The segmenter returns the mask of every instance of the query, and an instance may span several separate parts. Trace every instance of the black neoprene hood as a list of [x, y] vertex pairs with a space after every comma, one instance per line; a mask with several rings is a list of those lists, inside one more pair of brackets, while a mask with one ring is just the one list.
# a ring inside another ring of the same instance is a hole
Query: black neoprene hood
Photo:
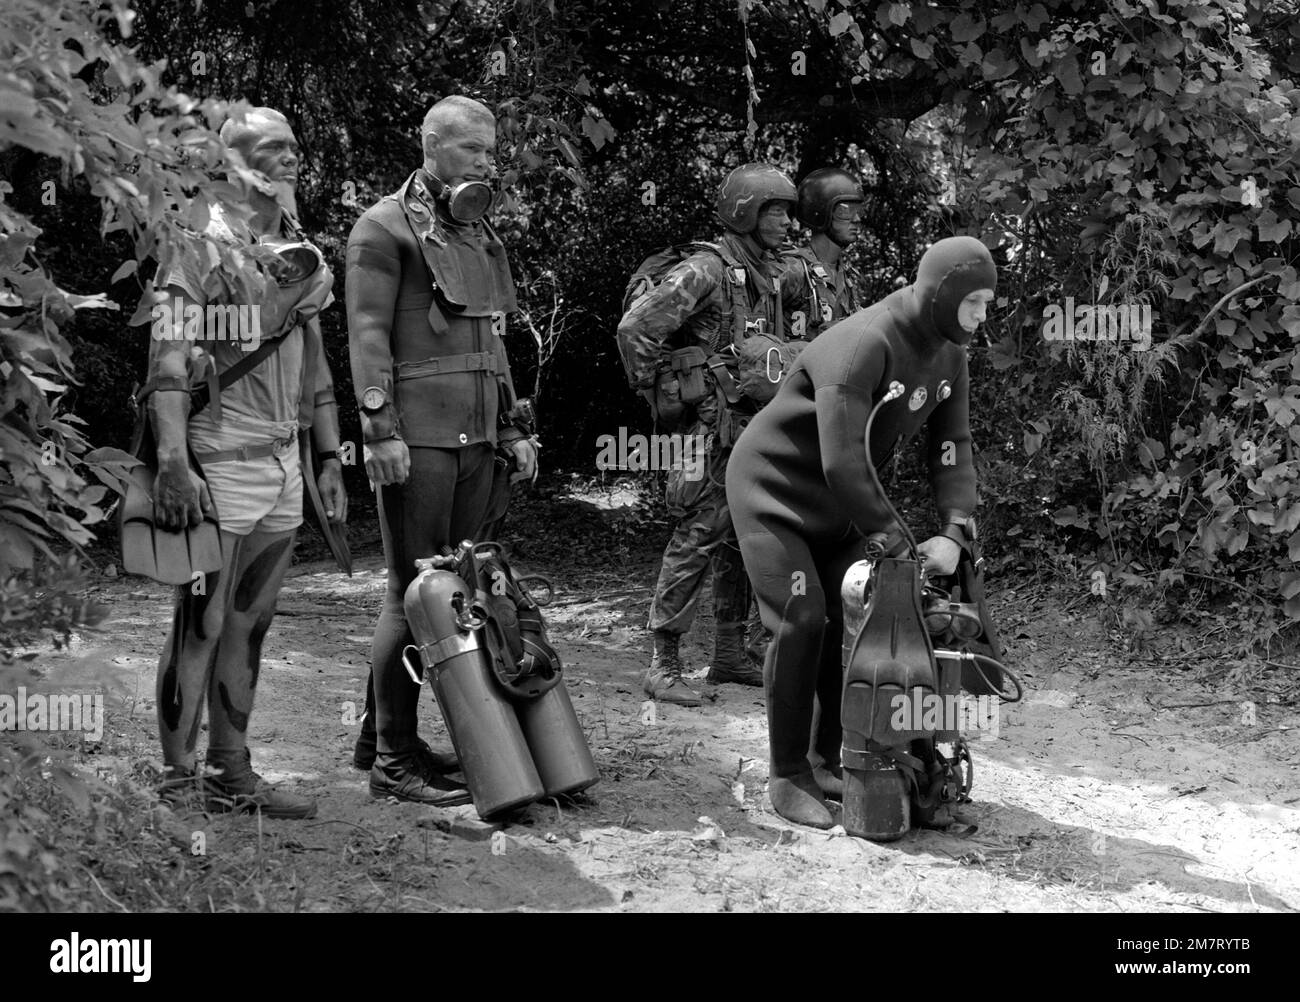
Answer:
[[922, 257], [913, 291], [920, 316], [935, 334], [954, 344], [965, 346], [973, 336], [958, 323], [958, 308], [965, 297], [981, 289], [995, 291], [997, 278], [996, 269], [990, 252], [980, 240], [968, 236], [944, 238], [931, 246]]

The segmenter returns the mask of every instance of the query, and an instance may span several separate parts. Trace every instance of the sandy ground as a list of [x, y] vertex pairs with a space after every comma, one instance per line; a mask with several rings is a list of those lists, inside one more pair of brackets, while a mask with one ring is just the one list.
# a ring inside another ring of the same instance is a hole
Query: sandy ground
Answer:
[[[547, 611], [553, 641], [564, 659], [568, 688], [603, 776], [583, 802], [534, 804], [492, 839], [467, 808], [441, 810], [374, 800], [349, 761], [365, 685], [369, 640], [384, 583], [380, 559], [370, 556], [348, 580], [324, 562], [293, 567], [268, 639], [250, 736], [255, 765], [267, 778], [318, 797], [319, 817], [305, 823], [198, 817], [208, 855], [234, 866], [288, 872], [296, 907], [305, 910], [688, 910], [1291, 911], [1300, 909], [1300, 718], [1293, 701], [1253, 700], [1254, 722], [1241, 692], [1198, 686], [1178, 664], [1132, 667], [1086, 603], [1076, 609], [1002, 587], [993, 600], [1010, 656], [1031, 690], [1022, 704], [1002, 708], [997, 737], [974, 733], [975, 801], [965, 810], [978, 829], [961, 835], [923, 831], [889, 846], [791, 826], [773, 814], [766, 800], [767, 758], [761, 690], [725, 685], [700, 709], [660, 705], [649, 715], [638, 682], [649, 648], [643, 625], [655, 563], [642, 559], [592, 572], [534, 562], [515, 569], [552, 575], [557, 598]], [[107, 733], [97, 753], [80, 755], [82, 767], [105, 773], [158, 761], [153, 690], [157, 656], [170, 615], [165, 589], [140, 580], [105, 580], [101, 591], [114, 610], [105, 628], [35, 662], [40, 687], [84, 688], [91, 678], [106, 691]], [[435, 744], [449, 744], [433, 696], [423, 697], [421, 733]], [[707, 620], [683, 648], [698, 670], [706, 665]]]

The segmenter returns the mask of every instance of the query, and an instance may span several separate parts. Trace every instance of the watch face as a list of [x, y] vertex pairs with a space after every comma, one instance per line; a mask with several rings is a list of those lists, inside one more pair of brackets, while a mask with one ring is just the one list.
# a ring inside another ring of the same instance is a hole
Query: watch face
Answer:
[[363, 408], [370, 410], [378, 410], [384, 405], [386, 397], [384, 392], [381, 388], [375, 387], [369, 387], [363, 392], [362, 401]]

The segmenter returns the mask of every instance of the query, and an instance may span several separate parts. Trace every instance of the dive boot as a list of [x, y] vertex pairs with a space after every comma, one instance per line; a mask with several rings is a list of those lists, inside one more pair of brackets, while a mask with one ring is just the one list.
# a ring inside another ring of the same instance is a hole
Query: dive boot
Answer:
[[827, 799], [842, 801], [844, 788], [842, 768], [837, 764], [825, 764], [813, 766], [812, 771], [815, 782]]
[[679, 652], [680, 635], [661, 631], [654, 631], [652, 658], [643, 680], [643, 691], [655, 701], [690, 707], [701, 706], [700, 696], [685, 682]]
[[820, 829], [830, 829], [835, 822], [817, 783], [810, 772], [788, 777], [770, 776], [768, 783], [769, 798], [775, 813], [794, 823]]

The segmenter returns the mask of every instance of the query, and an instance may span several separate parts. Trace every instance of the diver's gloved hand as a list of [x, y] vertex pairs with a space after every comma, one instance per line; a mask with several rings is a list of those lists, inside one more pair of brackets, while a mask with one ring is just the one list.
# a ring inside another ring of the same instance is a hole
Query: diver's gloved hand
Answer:
[[954, 574], [960, 557], [961, 547], [949, 537], [936, 534], [917, 546], [918, 551], [924, 559], [926, 572], [930, 575], [944, 576]]
[[178, 532], [199, 525], [205, 516], [213, 512], [213, 506], [207, 485], [197, 472], [192, 469], [185, 457], [169, 462], [160, 462], [154, 485], [154, 512], [156, 524], [165, 531]]

